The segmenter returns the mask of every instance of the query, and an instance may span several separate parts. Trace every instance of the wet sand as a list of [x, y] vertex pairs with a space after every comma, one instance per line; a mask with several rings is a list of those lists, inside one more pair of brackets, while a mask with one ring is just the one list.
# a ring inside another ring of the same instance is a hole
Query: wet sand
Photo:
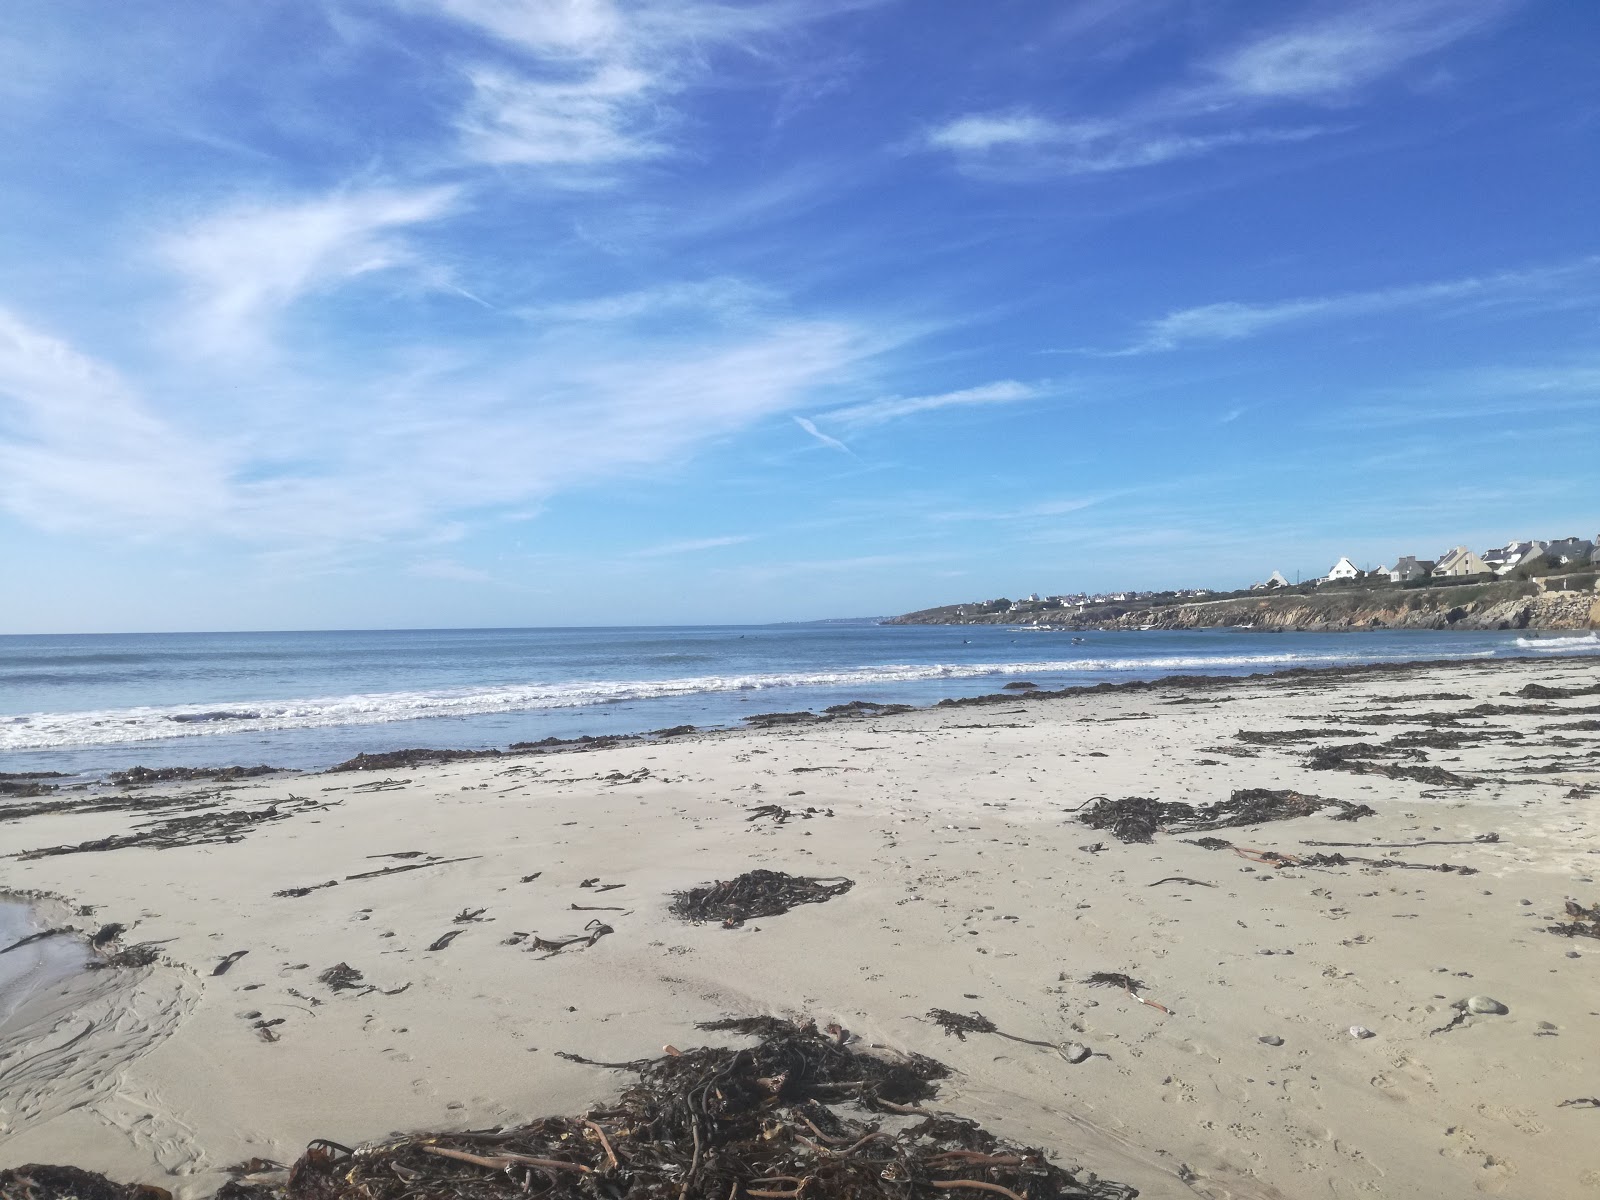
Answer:
[[[410, 1128], [476, 1128], [582, 1109], [622, 1088], [626, 1076], [556, 1057], [557, 1050], [617, 1061], [711, 1040], [694, 1021], [762, 1012], [840, 1022], [870, 1042], [931, 1054], [957, 1069], [937, 1104], [1155, 1196], [1600, 1196], [1599, 1114], [1561, 1101], [1600, 1094], [1600, 1022], [1594, 998], [1600, 942], [1546, 933], [1568, 898], [1597, 902], [1600, 696], [1510, 696], [1528, 684], [1574, 688], [1600, 681], [1594, 659], [1289, 676], [969, 705], [549, 754], [217, 785], [171, 782], [135, 793], [174, 799], [168, 810], [44, 813], [0, 824], [6, 853], [137, 833], [167, 815], [244, 814], [219, 841], [4, 859], [5, 886], [49, 891], [130, 927], [124, 942], [161, 942], [156, 966], [94, 973], [94, 993], [2, 1048], [0, 1166], [55, 1160], [208, 1196], [228, 1164], [255, 1156], [291, 1161], [314, 1136], [350, 1143]], [[1291, 789], [1372, 807], [1354, 823], [1324, 813], [1205, 834], [1239, 848], [1206, 849], [1195, 832], [1128, 844], [1078, 819], [1095, 795], [1209, 803], [1244, 788]], [[680, 922], [665, 909], [671, 892], [759, 867], [856, 881], [845, 895], [734, 929]], [[933, 1007], [982, 1013], [1008, 1034], [1093, 1049], [1085, 1062], [981, 1033], [956, 1041], [925, 1017]], [[1313, 868], [1267, 855], [1331, 854], [1470, 868], [1473, 874], [1354, 863]], [[553, 954], [531, 946], [580, 934], [598, 920], [614, 931]], [[1145, 998], [1083, 982], [1097, 971], [1132, 975]], [[1509, 1011], [1455, 1019], [1454, 1001], [1491, 996]], [[335, 991], [317, 977], [341, 962], [362, 973], [357, 987]], [[1375, 746], [1313, 771], [1311, 750]]]

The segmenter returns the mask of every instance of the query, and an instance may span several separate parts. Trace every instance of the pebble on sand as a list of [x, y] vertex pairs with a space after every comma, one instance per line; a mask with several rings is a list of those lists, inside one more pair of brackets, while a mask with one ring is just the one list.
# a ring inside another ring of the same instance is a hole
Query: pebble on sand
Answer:
[[1349, 1035], [1355, 1039], [1367, 1039], [1376, 1036], [1372, 1030], [1360, 1025], [1352, 1025], [1349, 1029]]
[[1475, 995], [1465, 1000], [1465, 1007], [1470, 1013], [1501, 1015], [1506, 1014], [1509, 1010], [1507, 1006], [1497, 1000], [1485, 995]]
[[1284, 1039], [1276, 1035], [1269, 1035], [1260, 1036], [1258, 1039], [1263, 1044], [1276, 1047], [1284, 1045]]

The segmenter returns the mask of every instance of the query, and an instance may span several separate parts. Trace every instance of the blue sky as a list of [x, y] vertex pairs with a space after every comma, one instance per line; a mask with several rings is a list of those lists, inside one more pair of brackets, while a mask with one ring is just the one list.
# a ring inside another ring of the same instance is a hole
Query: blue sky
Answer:
[[1259, 578], [1523, 537], [1596, 533], [1600, 435], [1599, 6], [1558, 0], [1199, 1], [623, 0], [13, 0], [0, 40], [0, 553], [0, 632], [751, 621], [878, 614], [981, 596], [1134, 586], [1233, 586]]

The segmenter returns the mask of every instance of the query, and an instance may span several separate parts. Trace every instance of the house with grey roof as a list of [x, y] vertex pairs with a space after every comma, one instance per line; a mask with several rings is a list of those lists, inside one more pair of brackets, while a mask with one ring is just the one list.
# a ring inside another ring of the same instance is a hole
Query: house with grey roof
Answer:
[[1430, 577], [1436, 565], [1435, 560], [1421, 560], [1412, 555], [1401, 556], [1389, 573], [1392, 582], [1401, 583], [1416, 581]]

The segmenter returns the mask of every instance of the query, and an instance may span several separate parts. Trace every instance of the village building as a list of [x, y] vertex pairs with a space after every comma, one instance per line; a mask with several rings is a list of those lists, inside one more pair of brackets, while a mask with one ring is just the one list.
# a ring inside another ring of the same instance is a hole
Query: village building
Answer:
[[1348, 557], [1341, 557], [1330, 570], [1321, 582], [1333, 582], [1360, 578], [1363, 574], [1351, 561]]
[[1594, 543], [1582, 538], [1563, 538], [1549, 543], [1542, 552], [1551, 563], [1556, 565], [1587, 564], [1590, 560], [1595, 548]]
[[1544, 551], [1548, 543], [1536, 540], [1510, 542], [1506, 546], [1485, 551], [1481, 557], [1485, 564], [1498, 575], [1504, 575], [1515, 569], [1519, 565], [1538, 555]]
[[1413, 555], [1400, 557], [1390, 572], [1391, 582], [1404, 583], [1427, 578], [1433, 573], [1436, 563], [1432, 560], [1420, 560]]
[[1491, 574], [1492, 570], [1482, 558], [1465, 546], [1458, 546], [1453, 548], [1441, 558], [1433, 571], [1434, 577], [1468, 577]]

